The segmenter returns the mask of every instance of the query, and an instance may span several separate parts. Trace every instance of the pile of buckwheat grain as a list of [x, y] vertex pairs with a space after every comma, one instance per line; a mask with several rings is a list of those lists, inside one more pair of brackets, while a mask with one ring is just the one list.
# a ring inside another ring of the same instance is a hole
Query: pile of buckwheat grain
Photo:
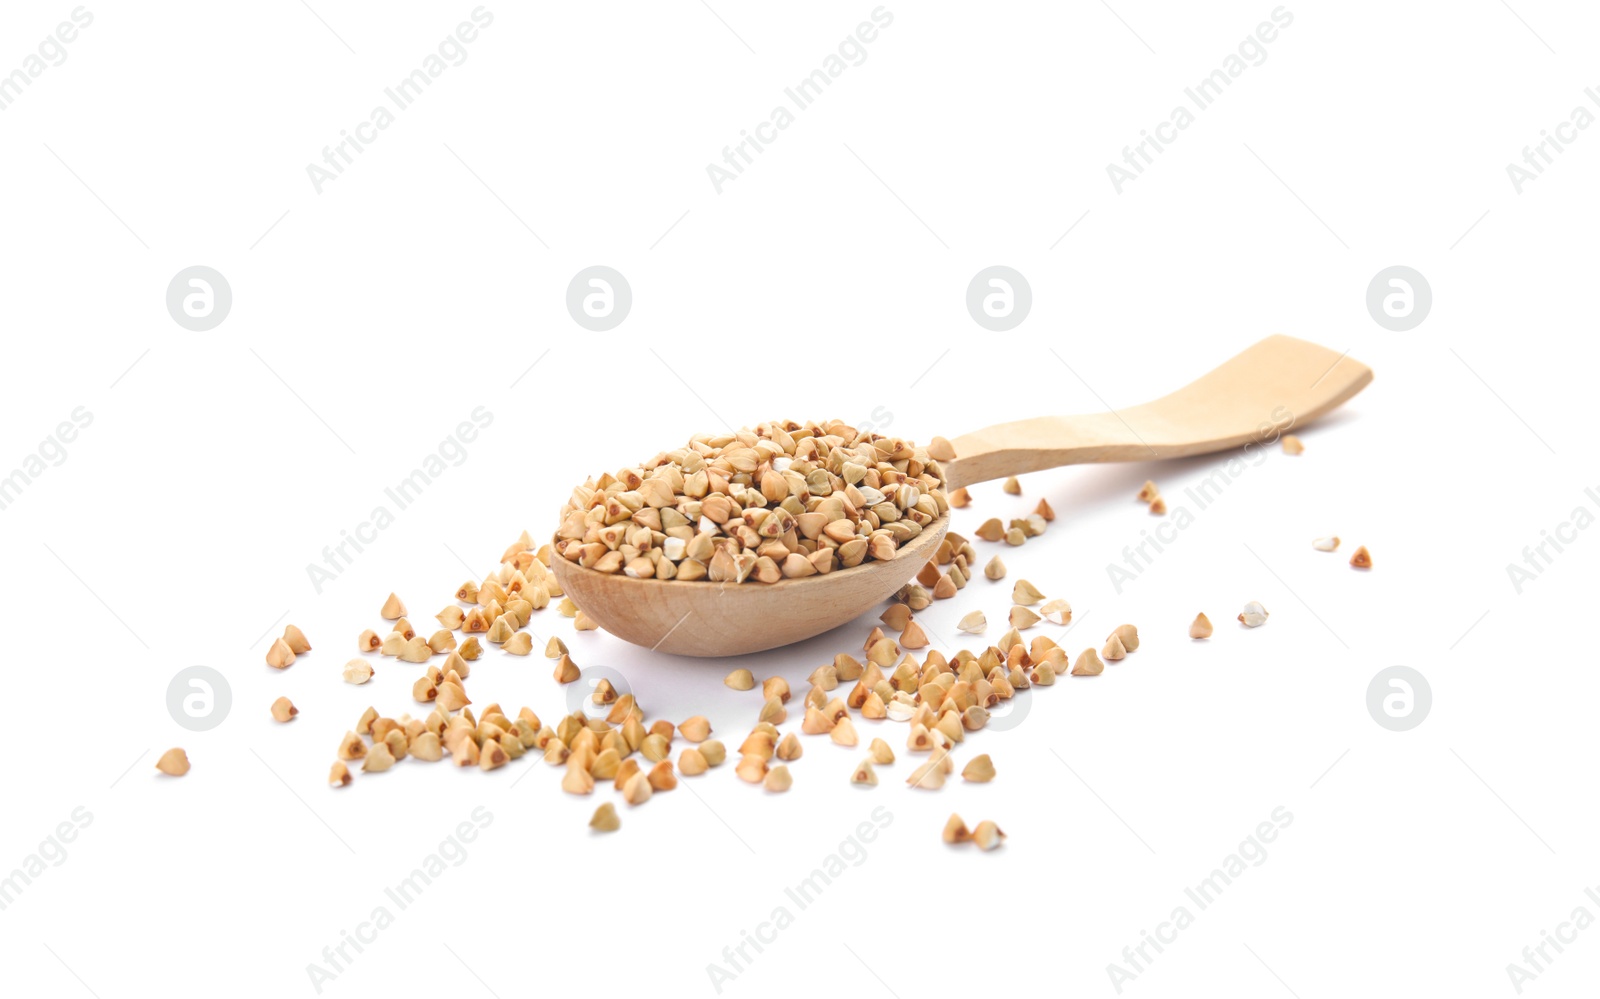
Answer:
[[576, 488], [564, 509], [555, 547], [557, 556], [601, 572], [664, 580], [772, 583], [888, 559], [949, 509], [939, 455], [949, 455], [948, 444], [937, 437], [929, 447], [856, 429], [840, 421], [808, 423], [769, 422], [736, 433], [694, 435], [684, 447], [658, 454], [638, 467], [607, 473]]

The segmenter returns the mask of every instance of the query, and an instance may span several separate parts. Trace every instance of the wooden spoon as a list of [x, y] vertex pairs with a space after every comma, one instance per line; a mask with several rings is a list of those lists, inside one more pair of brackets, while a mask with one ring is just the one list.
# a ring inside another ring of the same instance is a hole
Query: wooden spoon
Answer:
[[[1288, 427], [1302, 427], [1351, 398], [1372, 380], [1368, 367], [1326, 348], [1280, 334], [1264, 339], [1190, 384], [1153, 402], [1115, 412], [1043, 417], [1002, 424], [952, 439], [956, 460], [941, 464], [950, 488], [1068, 464], [1177, 458], [1272, 442]], [[857, 567], [769, 584], [644, 579], [598, 572], [557, 557], [552, 567], [567, 595], [602, 628], [638, 646], [680, 655], [721, 658], [783, 646], [830, 630], [852, 620], [899, 589], [934, 555], [950, 524], [946, 513], [885, 561], [865, 561]]]

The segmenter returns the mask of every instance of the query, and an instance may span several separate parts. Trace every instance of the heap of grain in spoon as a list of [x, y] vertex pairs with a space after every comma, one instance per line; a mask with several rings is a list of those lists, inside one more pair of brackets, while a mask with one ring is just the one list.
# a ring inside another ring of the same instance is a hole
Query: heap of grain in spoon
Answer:
[[871, 560], [886, 560], [950, 509], [937, 457], [949, 445], [937, 438], [931, 448], [919, 448], [904, 440], [858, 431], [839, 421], [803, 423], [767, 422], [736, 433], [695, 435], [684, 447], [658, 454], [638, 468], [605, 474], [576, 488], [564, 509], [554, 551], [562, 558], [600, 572], [663, 580], [772, 583], [854, 567]]

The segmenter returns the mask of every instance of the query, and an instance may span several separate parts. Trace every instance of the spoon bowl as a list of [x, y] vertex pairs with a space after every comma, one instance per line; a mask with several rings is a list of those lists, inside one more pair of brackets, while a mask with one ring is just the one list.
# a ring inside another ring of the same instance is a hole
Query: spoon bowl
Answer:
[[[1288, 429], [1302, 427], [1348, 400], [1371, 381], [1372, 371], [1346, 355], [1281, 334], [1264, 339], [1185, 387], [1150, 403], [1121, 410], [1074, 416], [1048, 416], [999, 425], [952, 439], [955, 460], [940, 463], [948, 489], [1067, 464], [1167, 459], [1275, 443]], [[722, 657], [763, 651], [817, 635], [848, 622], [899, 590], [933, 557], [951, 522], [947, 512], [896, 551], [893, 559], [864, 561], [856, 567], [768, 584], [646, 579], [598, 571], [557, 556], [551, 565], [564, 591], [587, 616], [615, 636], [649, 649], [696, 657]]]
[[644, 579], [599, 572], [558, 557], [551, 566], [567, 595], [607, 631], [635, 645], [672, 654], [703, 657], [721, 657], [761, 651], [797, 642], [845, 624], [900, 589], [933, 557], [951, 522], [947, 512], [896, 551], [893, 559], [866, 561], [853, 568], [766, 584]]

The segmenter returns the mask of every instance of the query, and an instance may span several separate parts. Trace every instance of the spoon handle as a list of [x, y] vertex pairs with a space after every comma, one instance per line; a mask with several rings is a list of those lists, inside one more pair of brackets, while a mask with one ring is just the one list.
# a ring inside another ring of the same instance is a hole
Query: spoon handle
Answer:
[[1277, 334], [1260, 341], [1190, 384], [1154, 401], [1126, 409], [1073, 416], [1047, 416], [997, 425], [952, 439], [956, 459], [942, 465], [951, 488], [1068, 464], [1167, 459], [1220, 451], [1244, 445], [1273, 443], [1287, 429], [1306, 425], [1351, 398], [1372, 380], [1372, 371], [1360, 362], [1319, 345]]

